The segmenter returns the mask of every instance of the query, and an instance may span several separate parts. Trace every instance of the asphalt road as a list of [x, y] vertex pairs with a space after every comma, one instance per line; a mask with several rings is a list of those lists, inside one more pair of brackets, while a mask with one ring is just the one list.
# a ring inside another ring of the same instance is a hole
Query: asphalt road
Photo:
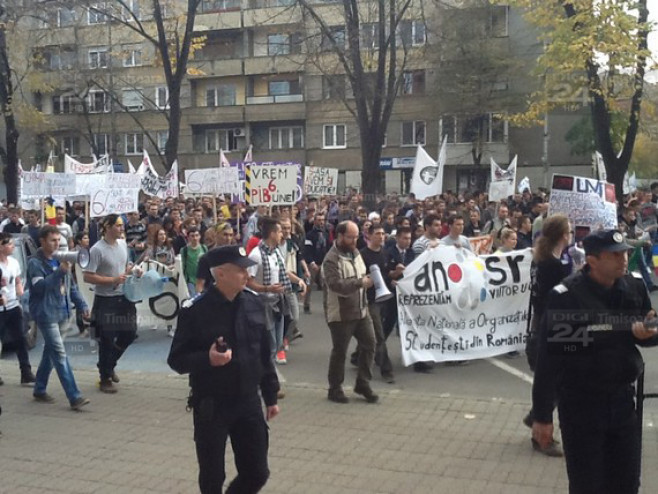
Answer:
[[[448, 366], [437, 363], [432, 374], [417, 374], [410, 368], [403, 367], [401, 358], [400, 339], [393, 334], [388, 342], [389, 353], [394, 364], [395, 384], [386, 384], [374, 369], [373, 389], [403, 390], [409, 392], [468, 397], [513, 399], [511, 400], [530, 403], [531, 377], [524, 354], [513, 360], [504, 356], [490, 359], [472, 361], [462, 366]], [[288, 364], [279, 366], [279, 370], [286, 381], [297, 385], [326, 386], [326, 376], [331, 345], [329, 331], [322, 314], [321, 293], [313, 292], [312, 314], [301, 316], [300, 326], [304, 337], [293, 342], [288, 353]], [[165, 331], [140, 328], [138, 340], [130, 347], [121, 360], [116, 371], [155, 372], [169, 374], [174, 372], [165, 364], [171, 341]], [[67, 339], [67, 349], [73, 368], [95, 368], [98, 356], [89, 341], [73, 337]], [[642, 350], [646, 364], [645, 393], [658, 393], [658, 348]], [[30, 354], [33, 366], [38, 366], [42, 345], [41, 339]], [[355, 369], [348, 362], [345, 387], [352, 386], [356, 374]], [[652, 411], [658, 411], [658, 399], [647, 400], [645, 406]], [[10, 354], [4, 356], [3, 367], [16, 357]], [[658, 308], [658, 292], [652, 296], [654, 306]]]

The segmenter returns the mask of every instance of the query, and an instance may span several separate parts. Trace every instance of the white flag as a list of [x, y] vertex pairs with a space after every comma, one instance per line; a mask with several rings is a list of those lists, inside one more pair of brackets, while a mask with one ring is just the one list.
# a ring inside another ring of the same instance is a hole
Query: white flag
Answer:
[[414, 193], [417, 199], [422, 200], [428, 197], [439, 195], [442, 193], [443, 169], [445, 162], [446, 153], [445, 149], [446, 145], [446, 139], [444, 139], [439, 156], [439, 162], [434, 161], [420, 145], [418, 146], [411, 185], [411, 192]]
[[637, 183], [636, 172], [633, 172], [631, 176], [630, 174], [629, 180], [629, 184], [630, 192], [631, 193], [637, 190]]
[[526, 175], [519, 183], [517, 189], [518, 193], [523, 193], [525, 189], [529, 189], [527, 190], [531, 192], [530, 181], [528, 177]]
[[136, 171], [133, 165], [130, 161], [131, 160], [127, 160], [128, 164], [128, 172], [131, 174], [136, 174]]
[[[223, 151], [224, 150], [220, 148], [220, 167], [228, 167], [231, 165], [230, 164], [225, 155]], [[251, 151], [251, 146], [250, 149]], [[245, 159], [246, 161], [246, 156]]]
[[246, 154], [244, 158], [243, 162], [248, 163], [252, 162], [253, 160], [253, 145], [250, 144]]
[[491, 166], [491, 179], [489, 189], [489, 201], [500, 201], [514, 194], [515, 189], [516, 175], [517, 157], [516, 155], [506, 170], [504, 170], [494, 161], [493, 157], [490, 158]]
[[605, 164], [602, 156], [600, 152], [596, 151], [593, 154], [593, 160], [596, 167], [597, 172], [598, 176], [598, 180], [607, 181], [607, 173], [605, 168]]

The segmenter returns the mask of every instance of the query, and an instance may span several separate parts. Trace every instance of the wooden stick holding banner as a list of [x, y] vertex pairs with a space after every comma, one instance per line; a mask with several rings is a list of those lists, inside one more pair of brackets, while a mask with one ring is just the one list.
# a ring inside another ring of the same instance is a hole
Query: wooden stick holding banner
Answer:
[[89, 209], [89, 205], [90, 201], [87, 197], [84, 202], [84, 212], [85, 218], [84, 216], [85, 222], [84, 221], [85, 228], [83, 228], [89, 232], [90, 226]]
[[45, 215], [46, 201], [45, 199], [41, 199], [40, 201], [41, 207], [41, 226], [43, 227], [45, 224]]
[[216, 194], [213, 194], [212, 198], [213, 212], [213, 221], [216, 226], [217, 224], [217, 205]]

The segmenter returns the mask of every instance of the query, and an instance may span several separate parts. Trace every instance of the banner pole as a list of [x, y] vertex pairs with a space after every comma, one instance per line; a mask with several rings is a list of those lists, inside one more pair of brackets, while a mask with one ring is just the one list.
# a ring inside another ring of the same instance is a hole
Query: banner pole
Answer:
[[41, 199], [40, 201], [41, 205], [41, 226], [43, 227], [45, 223], [45, 206], [46, 204], [45, 199]]
[[89, 231], [90, 227], [89, 222], [89, 202], [91, 202], [87, 199], [85, 199], [85, 207], [84, 211], [85, 217], [85, 230]]
[[212, 198], [213, 212], [213, 220], [215, 225], [217, 225], [217, 205], [216, 194], [213, 194]]

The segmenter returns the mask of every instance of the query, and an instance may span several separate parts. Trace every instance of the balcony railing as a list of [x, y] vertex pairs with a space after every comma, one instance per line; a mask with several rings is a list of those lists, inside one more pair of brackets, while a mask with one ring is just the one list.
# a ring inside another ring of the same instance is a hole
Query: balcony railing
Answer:
[[286, 103], [303, 102], [304, 100], [302, 94], [291, 94], [289, 95], [263, 96], [252, 96], [246, 98], [246, 102], [249, 106], [249, 104], [265, 104], [282, 103]]

